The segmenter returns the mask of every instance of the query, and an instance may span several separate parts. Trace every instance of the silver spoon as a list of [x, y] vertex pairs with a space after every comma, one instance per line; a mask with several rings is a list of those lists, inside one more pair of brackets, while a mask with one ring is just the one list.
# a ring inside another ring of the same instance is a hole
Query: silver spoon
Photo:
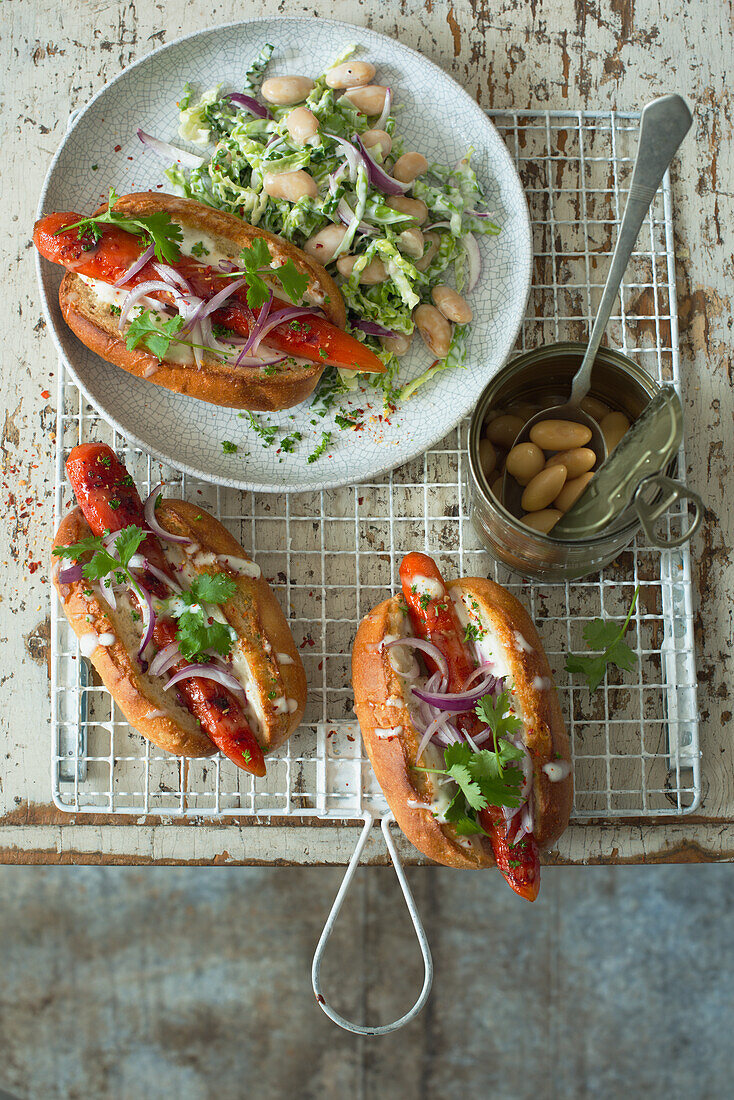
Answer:
[[[542, 410], [530, 419], [520, 431], [513, 445], [528, 442], [533, 426], [543, 419], [576, 421], [591, 430], [591, 439], [587, 445], [597, 454], [596, 471], [607, 457], [606, 443], [598, 423], [579, 406], [589, 390], [592, 370], [598, 349], [643, 222], [653, 201], [664, 174], [692, 123], [691, 111], [681, 96], [673, 94], [653, 100], [642, 110], [638, 148], [630, 189], [607, 279], [584, 358], [573, 379], [570, 398], [567, 403]], [[502, 489], [503, 504], [516, 516], [523, 514], [520, 503], [523, 488], [505, 471]]]

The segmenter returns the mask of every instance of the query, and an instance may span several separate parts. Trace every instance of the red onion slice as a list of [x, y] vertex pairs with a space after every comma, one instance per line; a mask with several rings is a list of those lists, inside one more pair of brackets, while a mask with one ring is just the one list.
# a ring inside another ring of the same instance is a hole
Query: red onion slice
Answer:
[[309, 307], [293, 307], [280, 310], [275, 314], [271, 314], [261, 329], [249, 350], [256, 352], [260, 343], [268, 333], [281, 324], [303, 315], [314, 315], [321, 312], [315, 308]]
[[390, 176], [372, 159], [367, 149], [364, 145], [359, 135], [355, 135], [355, 141], [361, 153], [367, 169], [369, 181], [372, 185], [385, 194], [392, 195], [404, 195], [411, 185], [401, 183]]
[[63, 584], [68, 584], [83, 580], [83, 567], [82, 563], [76, 562], [76, 563], [63, 569], [59, 570], [57, 577], [58, 581]]
[[99, 585], [102, 596], [114, 611], [117, 607], [115, 594], [114, 593], [111, 577], [108, 576], [100, 579]]
[[247, 699], [244, 690], [238, 680], [230, 673], [224, 669], [213, 664], [193, 664], [173, 675], [163, 689], [167, 691], [178, 683], [187, 678], [198, 677], [213, 680], [226, 688], [239, 700], [244, 703]]
[[123, 305], [120, 316], [118, 326], [121, 332], [133, 309], [142, 298], [155, 291], [160, 291], [169, 293], [179, 296], [178, 293], [169, 283], [155, 280], [150, 280], [139, 284], [129, 293]]
[[139, 582], [132, 590], [136, 596], [143, 616], [144, 624], [143, 634], [137, 656], [139, 661], [142, 663], [143, 653], [152, 639], [156, 620], [152, 594]]
[[156, 654], [150, 663], [149, 670], [150, 674], [157, 676], [162, 676], [174, 664], [183, 658], [176, 642], [171, 642]]
[[[340, 198], [337, 208], [337, 213], [343, 224], [349, 226], [354, 220], [356, 215], [344, 198]], [[360, 221], [357, 227], [360, 233], [373, 236], [377, 234], [378, 230], [365, 222]]]
[[364, 320], [350, 321], [350, 326], [353, 330], [357, 329], [369, 335], [390, 338], [398, 336], [397, 332], [390, 330], [375, 322]]
[[205, 158], [180, 149], [153, 136], [138, 128], [137, 135], [143, 144], [168, 164], [173, 160], [185, 168], [194, 168], [202, 166], [205, 162]]
[[116, 288], [124, 285], [146, 265], [155, 256], [155, 245], [151, 244], [122, 276], [116, 282], [112, 284]]
[[181, 594], [182, 588], [170, 576], [156, 566], [144, 558], [142, 566], [145, 572], [149, 573], [168, 587], [176, 594]]
[[233, 92], [226, 94], [223, 98], [228, 99], [238, 107], [242, 108], [259, 118], [263, 118], [272, 119], [273, 117], [269, 109], [260, 104], [253, 98], [242, 93]]
[[331, 138], [335, 142], [341, 147], [344, 153], [349, 171], [351, 183], [355, 182], [361, 158], [360, 153], [351, 142], [341, 137], [330, 132], [324, 131], [323, 136]]
[[481, 275], [482, 267], [481, 257], [479, 247], [475, 238], [471, 233], [466, 233], [462, 238], [462, 243], [465, 249], [468, 261], [468, 269], [466, 293], [471, 292], [477, 284]]
[[186, 279], [170, 265], [154, 262], [153, 267], [161, 278], [170, 285], [176, 285], [187, 294], [192, 294], [192, 288]]
[[240, 354], [236, 362], [237, 366], [242, 365], [244, 358], [251, 349], [254, 349], [259, 340], [263, 326], [270, 312], [274, 298], [273, 290], [271, 289], [268, 298], [259, 311], [255, 323], [250, 331]]
[[413, 695], [432, 706], [454, 713], [460, 713], [471, 709], [475, 703], [494, 687], [495, 678], [491, 676], [470, 691], [459, 693], [429, 692], [417, 687], [412, 687]]
[[389, 650], [398, 645], [406, 645], [420, 650], [431, 657], [440, 670], [446, 683], [448, 680], [448, 664], [444, 656], [436, 645], [425, 640], [412, 637], [404, 637], [383, 644], [383, 650]]
[[391, 87], [388, 86], [386, 90], [385, 98], [382, 112], [374, 125], [374, 129], [384, 129], [384, 126], [390, 113], [392, 102], [392, 94]]
[[[200, 320], [209, 316], [215, 311], [222, 306], [225, 301], [240, 288], [247, 285], [247, 280], [243, 277], [242, 279], [234, 280], [227, 286], [205, 302], [204, 309], [200, 316]], [[272, 302], [272, 290], [270, 299]]]
[[432, 739], [437, 732], [451, 716], [450, 711], [441, 711], [427, 727], [420, 742], [416, 756], [416, 760], [420, 758], [427, 745]]
[[[462, 687], [462, 691], [467, 691], [471, 683], [479, 677], [483, 677], [490, 674], [489, 670], [494, 667], [493, 662], [485, 662], [472, 672], [467, 678]], [[497, 678], [501, 680], [503, 678]]]
[[190, 540], [185, 536], [177, 536], [166, 531], [158, 522], [155, 515], [155, 505], [156, 499], [164, 484], [162, 481], [154, 487], [147, 498], [144, 504], [144, 516], [149, 529], [160, 538], [177, 543], [188, 543]]

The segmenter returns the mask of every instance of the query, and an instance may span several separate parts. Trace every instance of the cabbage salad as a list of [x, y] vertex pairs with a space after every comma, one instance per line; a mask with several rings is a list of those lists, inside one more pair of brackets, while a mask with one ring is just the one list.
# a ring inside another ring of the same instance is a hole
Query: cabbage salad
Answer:
[[[438, 371], [463, 365], [468, 325], [457, 312], [442, 343], [416, 323], [416, 308], [433, 302], [434, 288], [441, 292], [451, 275], [458, 294], [469, 294], [479, 280], [481, 264], [476, 235], [500, 233], [490, 213], [483, 209], [483, 194], [471, 164], [471, 150], [453, 167], [416, 157], [426, 165], [415, 178], [400, 181], [391, 175], [401, 157], [416, 158], [408, 137], [398, 132], [399, 107], [390, 88], [372, 84], [369, 88], [334, 87], [332, 73], [352, 70], [345, 64], [358, 48], [350, 45], [318, 78], [265, 78], [273, 47], [267, 44], [252, 63], [240, 92], [225, 92], [221, 84], [198, 95], [187, 84], [180, 102], [179, 136], [188, 143], [209, 147], [207, 155], [200, 157], [139, 132], [142, 141], [174, 164], [165, 173], [177, 193], [233, 214], [282, 237], [319, 259], [336, 280], [346, 303], [349, 332], [370, 346], [387, 366], [383, 375], [328, 368], [313, 399], [333, 403], [338, 393], [368, 386], [382, 389], [385, 403], [393, 407], [430, 381]], [[427, 370], [411, 381], [401, 380], [399, 356], [407, 351], [416, 327], [426, 345]], [[302, 81], [304, 99], [266, 94], [270, 85], [277, 89], [289, 81]], [[359, 61], [354, 67], [374, 71], [374, 66]], [[307, 119], [306, 131], [293, 123]]]

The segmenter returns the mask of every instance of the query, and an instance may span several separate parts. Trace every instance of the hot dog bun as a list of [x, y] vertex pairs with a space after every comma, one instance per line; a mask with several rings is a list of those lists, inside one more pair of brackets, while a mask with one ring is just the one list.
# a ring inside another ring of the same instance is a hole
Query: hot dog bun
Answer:
[[[164, 500], [156, 511], [156, 518], [170, 533], [188, 536], [198, 549], [187, 556], [186, 569], [198, 573], [227, 572], [237, 583], [237, 593], [219, 608], [238, 636], [235, 645], [249, 670], [248, 711], [254, 735], [266, 753], [282, 744], [299, 726], [306, 704], [306, 677], [300, 657], [280, 605], [263, 577], [244, 575], [240, 565], [214, 560], [219, 554], [250, 562], [239, 543], [217, 520], [198, 506], [182, 500]], [[118, 610], [113, 610], [85, 580], [63, 585], [58, 579], [59, 559], [52, 557], [52, 578], [69, 622], [79, 639], [88, 636], [91, 662], [130, 724], [158, 747], [178, 755], [196, 757], [212, 755], [217, 749], [185, 706], [177, 701], [175, 688], [165, 692], [165, 679], [142, 672], [136, 658], [139, 638], [118, 599]], [[73, 510], [61, 521], [53, 546], [72, 545], [91, 533], [79, 507]], [[106, 634], [116, 636], [111, 645], [94, 645], [94, 640]], [[176, 556], [185, 553], [169, 543], [166, 549]]]
[[[100, 357], [134, 375], [170, 390], [220, 406], [263, 411], [272, 411], [290, 407], [301, 402], [313, 392], [324, 370], [321, 364], [282, 364], [270, 375], [255, 367], [244, 368], [221, 362], [205, 353], [201, 369], [192, 361], [183, 363], [164, 357], [162, 362], [143, 348], [128, 350], [118, 325], [118, 318], [82, 277], [70, 271], [63, 278], [59, 293], [60, 308], [65, 321], [80, 340]], [[267, 241], [274, 261], [284, 262], [289, 259], [310, 278], [308, 290], [316, 295], [328, 320], [342, 329], [346, 322], [345, 305], [335, 282], [320, 264], [297, 247], [263, 229], [251, 226], [235, 216], [189, 199], [161, 193], [142, 192], [122, 196], [115, 205], [115, 210], [139, 217], [165, 211], [176, 223], [214, 238], [218, 249], [225, 258], [236, 261], [241, 250], [259, 236]], [[95, 213], [102, 213], [107, 208], [104, 204]]]
[[[387, 636], [398, 637], [410, 632], [409, 622], [396, 596], [379, 604], [359, 625], [353, 650], [352, 667], [355, 708], [365, 746], [381, 788], [403, 832], [420, 851], [438, 863], [457, 868], [484, 868], [496, 865], [487, 837], [459, 837], [452, 824], [439, 822], [429, 805], [441, 791], [430, 774], [413, 770], [412, 765], [443, 767], [440, 751], [430, 746], [420, 761], [415, 760], [421, 738], [410, 717], [408, 684], [396, 671], [382, 644]], [[532, 795], [535, 840], [542, 849], [553, 844], [567, 827], [572, 801], [572, 778], [570, 772], [570, 747], [548, 661], [536, 629], [519, 601], [502, 587], [485, 578], [466, 578], [447, 583], [447, 589], [456, 604], [459, 600], [468, 621], [479, 622], [507, 668], [514, 687], [513, 703], [525, 726], [523, 738], [533, 762], [534, 777]], [[553, 783], [544, 769], [546, 764], [556, 764], [563, 777]], [[429, 764], [425, 757], [433, 750], [437, 759]]]

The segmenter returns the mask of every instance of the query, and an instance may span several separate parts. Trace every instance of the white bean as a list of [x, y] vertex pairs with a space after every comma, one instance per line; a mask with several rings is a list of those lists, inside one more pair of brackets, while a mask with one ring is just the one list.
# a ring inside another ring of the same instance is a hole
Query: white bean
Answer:
[[316, 198], [318, 194], [317, 185], [311, 176], [304, 170], [299, 170], [292, 172], [279, 174], [266, 172], [263, 176], [263, 188], [267, 194], [274, 198], [283, 199], [290, 202], [294, 202], [305, 197]]
[[349, 87], [345, 93], [350, 102], [362, 113], [369, 116], [380, 115], [384, 106], [387, 87], [378, 85], [367, 85], [359, 87]]
[[390, 136], [386, 131], [378, 129], [372, 129], [364, 132], [360, 135], [363, 145], [369, 150], [374, 149], [379, 146], [383, 158], [389, 155], [392, 148], [392, 140]]
[[397, 212], [407, 215], [416, 221], [418, 225], [423, 225], [428, 218], [428, 209], [426, 205], [422, 200], [410, 198], [406, 196], [391, 196], [386, 201], [386, 205]]
[[325, 265], [333, 261], [336, 251], [342, 242], [347, 230], [345, 226], [334, 224], [325, 227], [308, 239], [303, 246], [305, 252], [315, 258], [320, 264]]
[[524, 421], [519, 417], [511, 414], [501, 414], [487, 423], [484, 433], [495, 445], [508, 449], [512, 447], [519, 432], [524, 425]]
[[451, 325], [441, 313], [433, 306], [426, 304], [420, 304], [413, 312], [413, 319], [416, 327], [430, 351], [438, 358], [443, 358], [447, 355], [451, 340], [452, 330]]
[[630, 426], [630, 421], [623, 413], [616, 411], [612, 411], [602, 418], [600, 426], [605, 439], [608, 455], [614, 450]]
[[432, 292], [432, 299], [435, 305], [446, 318], [460, 324], [469, 323], [472, 319], [472, 309], [466, 300], [452, 288], [446, 285], [437, 285]]
[[429, 231], [424, 234], [424, 243], [428, 246], [425, 250], [422, 257], [416, 260], [414, 265], [418, 270], [422, 272], [426, 271], [433, 259], [438, 249], [440, 242], [439, 234]]
[[363, 61], [352, 61], [340, 64], [328, 71], [325, 78], [327, 85], [331, 88], [351, 88], [369, 85], [375, 76], [376, 70], [372, 63]]
[[411, 336], [402, 334], [397, 334], [392, 337], [380, 337], [381, 346], [396, 356], [401, 356], [408, 352], [411, 345]]
[[549, 533], [561, 517], [563, 513], [559, 509], [553, 508], [547, 508], [534, 512], [523, 515], [522, 520], [525, 525], [535, 530], [545, 534]]
[[428, 165], [427, 159], [421, 154], [417, 152], [409, 152], [402, 155], [395, 163], [392, 170], [392, 176], [401, 183], [411, 183], [419, 176], [426, 172]]
[[565, 466], [559, 464], [541, 470], [526, 486], [521, 499], [521, 506], [524, 512], [532, 512], [546, 509], [558, 496], [567, 478], [567, 471]]
[[304, 107], [297, 107], [287, 116], [286, 126], [291, 137], [296, 144], [305, 145], [308, 139], [316, 135], [319, 129], [319, 121], [311, 111]]
[[284, 76], [282, 77], [272, 77], [265, 80], [262, 85], [261, 90], [263, 98], [270, 103], [283, 106], [298, 104], [307, 98], [314, 86], [314, 80], [304, 76]]
[[485, 475], [488, 479], [495, 469], [497, 464], [497, 454], [491, 441], [486, 438], [482, 438], [479, 443], [479, 457], [481, 466]]
[[[383, 282], [387, 277], [387, 271], [383, 262], [377, 258], [373, 258], [360, 273], [358, 283], [366, 285], [374, 285]], [[358, 257], [350, 256], [341, 256], [337, 261], [337, 268], [342, 275], [348, 278], [351, 274]]]
[[400, 233], [397, 239], [397, 244], [400, 251], [411, 258], [418, 259], [423, 256], [424, 248], [424, 237], [420, 229], [416, 228], [412, 228], [404, 230]]

